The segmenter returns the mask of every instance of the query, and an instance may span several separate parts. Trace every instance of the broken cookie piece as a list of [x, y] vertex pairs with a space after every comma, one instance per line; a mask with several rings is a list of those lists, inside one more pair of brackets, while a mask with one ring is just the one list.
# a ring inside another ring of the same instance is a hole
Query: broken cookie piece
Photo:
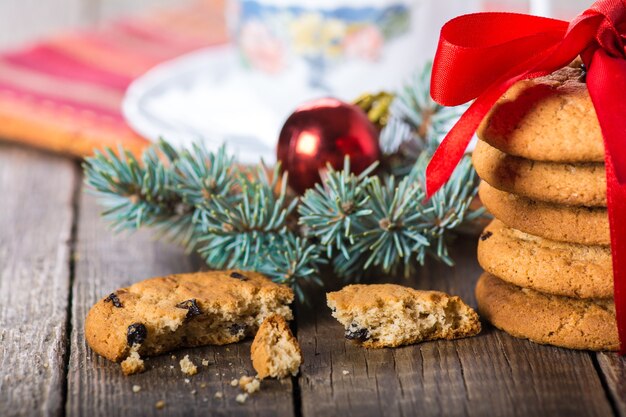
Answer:
[[252, 394], [260, 390], [260, 382], [258, 378], [247, 376], [242, 376], [239, 380], [239, 386], [241, 390], [248, 394]]
[[137, 354], [145, 357], [167, 352], [177, 348], [207, 345], [221, 345], [236, 342], [254, 334], [266, 317], [275, 314], [288, 320], [293, 319], [289, 305], [293, 300], [293, 292], [287, 286], [276, 284], [261, 274], [245, 271], [210, 271], [187, 274], [180, 274], [149, 279], [119, 290], [96, 303], [88, 313], [85, 324], [85, 336], [90, 347], [97, 353], [112, 361], [120, 362], [130, 356], [133, 346]]
[[189, 355], [185, 355], [185, 357], [179, 361], [181, 372], [187, 375], [191, 376], [196, 375], [198, 371], [197, 367], [192, 361], [189, 357]]
[[299, 367], [302, 361], [301, 349], [296, 339], [293, 335], [287, 323], [283, 317], [279, 315], [271, 315], [265, 319], [258, 331], [251, 346], [251, 357], [254, 368], [258, 374], [258, 378], [263, 379], [268, 377], [283, 378], [293, 375], [297, 375]]
[[435, 291], [421, 291], [395, 284], [381, 284], [365, 285], [359, 284], [346, 286], [341, 291], [327, 293], [327, 304], [331, 308], [332, 314], [345, 328], [345, 337], [354, 342], [368, 348], [394, 347], [428, 340], [443, 339], [453, 339], [477, 335], [481, 329], [478, 315], [458, 297]]
[[145, 370], [144, 362], [141, 358], [136, 348], [133, 348], [128, 356], [125, 360], [121, 362], [120, 366], [122, 371], [124, 375], [129, 375], [142, 372]]

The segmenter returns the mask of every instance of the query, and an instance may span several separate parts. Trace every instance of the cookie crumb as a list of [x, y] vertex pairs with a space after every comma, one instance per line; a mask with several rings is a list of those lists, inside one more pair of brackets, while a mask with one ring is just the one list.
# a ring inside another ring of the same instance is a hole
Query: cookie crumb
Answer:
[[230, 385], [233, 387], [235, 387], [239, 385], [239, 381], [236, 379], [232, 379]]
[[193, 395], [196, 395], [197, 393], [197, 389], [196, 391], [195, 389], [191, 391], [192, 396]]
[[249, 394], [251, 394], [255, 392], [260, 390], [260, 381], [256, 378], [255, 378], [248, 376], [242, 376], [239, 380], [239, 386], [241, 390]]
[[132, 387], [132, 391], [135, 393], [137, 393], [141, 390], [141, 386], [137, 385], [133, 385]]
[[207, 359], [203, 359], [202, 361], [202, 365], [204, 366], [208, 366], [209, 365], [209, 361]]
[[223, 393], [221, 391], [217, 391], [214, 395], [215, 398], [219, 399], [223, 398]]
[[351, 373], [347, 370], [343, 370], [342, 373], [344, 375], [348, 375]]
[[198, 370], [197, 371], [197, 366], [189, 359], [189, 355], [185, 355], [185, 357], [179, 361], [181, 370], [184, 374], [192, 376], [193, 375], [197, 374]]
[[120, 364], [122, 371], [124, 375], [129, 375], [142, 372], [145, 370], [144, 362], [137, 351], [134, 347], [131, 351], [129, 356]]
[[162, 400], [160, 400], [155, 403], [155, 408], [160, 410], [165, 408], [166, 404], [166, 402]]
[[202, 388], [206, 388], [207, 386], [207, 384], [205, 383], [201, 383], [200, 386]]
[[246, 393], [241, 393], [236, 396], [236, 401], [241, 404], [245, 403], [248, 397], [248, 394]]
[[176, 355], [171, 355], [171, 359], [173, 359], [173, 360], [177, 359]]
[[184, 380], [185, 383], [189, 384], [190, 383], [190, 379], [186, 378]]

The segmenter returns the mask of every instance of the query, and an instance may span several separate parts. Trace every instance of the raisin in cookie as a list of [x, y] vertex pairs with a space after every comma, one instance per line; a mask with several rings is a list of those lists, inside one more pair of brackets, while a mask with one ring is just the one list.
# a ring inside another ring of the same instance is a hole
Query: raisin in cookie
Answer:
[[327, 302], [332, 311], [332, 315], [345, 327], [345, 337], [368, 348], [394, 347], [428, 340], [443, 339], [453, 339], [477, 335], [481, 329], [478, 315], [458, 297], [435, 291], [421, 291], [395, 284], [381, 284], [365, 285], [360, 284], [346, 286], [341, 291], [327, 293]]
[[191, 347], [212, 344], [220, 345], [236, 342], [255, 333], [259, 326], [268, 315], [277, 314], [287, 319], [293, 318], [289, 305], [293, 299], [293, 292], [288, 287], [277, 284], [258, 273], [237, 271], [212, 271], [186, 274], [179, 274], [149, 279], [118, 290], [99, 301], [89, 311], [85, 324], [85, 333], [88, 344], [97, 353], [112, 361], [123, 361], [131, 352], [131, 347], [143, 356], [159, 354], [180, 347]]
[[478, 245], [478, 260], [483, 269], [490, 273], [516, 285], [552, 294], [580, 298], [609, 298], [613, 296], [613, 281], [611, 251], [609, 246], [596, 246], [554, 241], [525, 233], [508, 227], [496, 219], [482, 232]]
[[291, 332], [287, 323], [283, 317], [279, 315], [271, 315], [264, 320], [257, 333], [251, 346], [251, 358], [254, 368], [257, 372], [260, 380], [268, 377], [279, 378], [283, 378], [297, 375], [300, 366], [302, 361], [301, 349], [297, 341]]
[[477, 133], [479, 138], [507, 154], [537, 161], [543, 161], [573, 163], [584, 162], [604, 162], [604, 145], [596, 113], [588, 92], [587, 86], [582, 79], [583, 73], [580, 66], [581, 62], [578, 60], [570, 65], [546, 76], [517, 82], [495, 104], [483, 121]]
[[553, 345], [572, 349], [595, 350], [617, 350], [619, 346], [614, 304], [611, 299], [586, 300], [546, 294], [510, 284], [488, 273], [483, 273], [476, 286], [476, 297], [481, 315], [498, 328], [518, 338], [526, 338], [537, 343]]
[[540, 201], [576, 206], [599, 207], [606, 207], [606, 177], [604, 164], [595, 162], [571, 164], [535, 161], [506, 154], [482, 141], [478, 141], [472, 156], [473, 164], [480, 178], [495, 188], [504, 191]]

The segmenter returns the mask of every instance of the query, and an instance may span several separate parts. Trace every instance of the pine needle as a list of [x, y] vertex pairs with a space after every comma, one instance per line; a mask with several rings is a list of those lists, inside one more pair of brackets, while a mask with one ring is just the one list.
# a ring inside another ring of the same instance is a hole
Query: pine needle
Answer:
[[460, 113], [463, 108], [444, 108], [431, 101], [428, 90], [431, 69], [427, 65], [396, 97], [390, 107], [387, 125], [381, 135], [381, 146], [395, 161], [387, 171], [374, 176], [375, 164], [359, 175], [352, 174], [347, 156], [340, 171], [329, 166], [323, 181], [299, 198], [290, 197], [287, 187], [287, 172], [282, 175], [278, 164], [270, 175], [264, 163], [251, 170], [239, 169], [225, 147], [211, 153], [200, 143], [180, 152], [163, 139], [147, 149], [139, 160], [121, 148], [117, 154], [110, 150], [98, 151], [84, 162], [85, 181], [92, 193], [98, 196], [104, 209], [102, 214], [115, 231], [155, 227], [161, 236], [198, 252], [211, 269], [234, 268], [260, 271], [280, 283], [290, 285], [301, 300], [306, 302], [305, 283], [322, 285], [319, 266], [330, 262], [336, 274], [348, 281], [358, 280], [365, 273], [410, 274], [430, 256], [449, 265], [454, 264], [446, 247], [455, 230], [483, 214], [482, 209], [473, 210], [470, 205], [477, 193], [478, 179], [468, 156], [464, 157], [448, 183], [429, 200], [424, 202], [425, 169], [441, 136]]

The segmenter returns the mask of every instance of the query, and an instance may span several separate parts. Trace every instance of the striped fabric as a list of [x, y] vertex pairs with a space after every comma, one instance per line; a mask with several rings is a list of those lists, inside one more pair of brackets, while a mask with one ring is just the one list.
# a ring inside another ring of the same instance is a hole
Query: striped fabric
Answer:
[[226, 33], [222, 10], [222, 0], [205, 1], [184, 9], [154, 12], [141, 17], [113, 22], [98, 29], [78, 31], [51, 38], [22, 50], [7, 52], [0, 56], [0, 138], [79, 157], [91, 154], [95, 148], [115, 147], [119, 144], [138, 153], [148, 142], [133, 132], [125, 122], [121, 113], [121, 102], [125, 91], [131, 81], [158, 63], [202, 47], [226, 42]]

